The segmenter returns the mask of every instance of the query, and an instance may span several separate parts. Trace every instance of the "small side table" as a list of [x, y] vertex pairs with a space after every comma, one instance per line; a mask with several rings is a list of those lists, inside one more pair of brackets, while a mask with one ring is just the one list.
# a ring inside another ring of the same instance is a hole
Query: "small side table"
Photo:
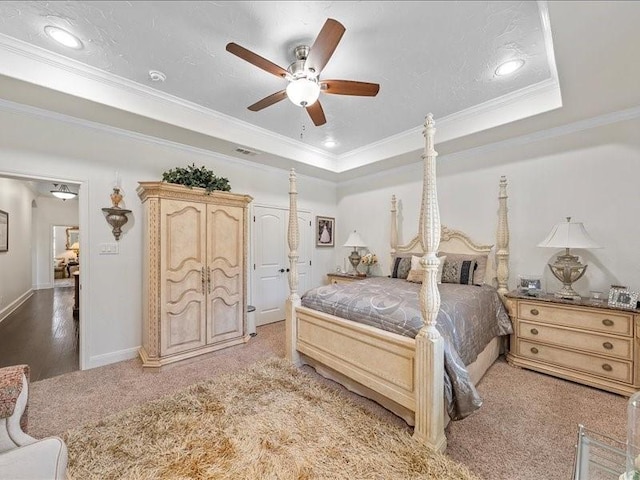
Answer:
[[363, 280], [369, 277], [365, 276], [361, 276], [353, 275], [342, 273], [328, 273], [327, 276], [329, 284], [351, 283], [357, 281]]
[[586, 429], [583, 425], [579, 425], [578, 437], [577, 441], [574, 468], [573, 480], [619, 480], [625, 472], [626, 466], [626, 445], [619, 441], [591, 430]]

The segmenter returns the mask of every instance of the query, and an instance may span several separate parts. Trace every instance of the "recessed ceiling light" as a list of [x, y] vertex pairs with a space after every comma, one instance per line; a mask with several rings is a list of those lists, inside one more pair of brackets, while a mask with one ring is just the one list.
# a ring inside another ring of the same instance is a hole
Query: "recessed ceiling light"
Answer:
[[337, 144], [334, 140], [328, 139], [324, 141], [324, 146], [328, 148], [332, 148], [336, 146]]
[[77, 37], [65, 30], [54, 26], [49, 25], [44, 28], [45, 33], [52, 39], [66, 47], [79, 50], [83, 48], [83, 43]]
[[503, 76], [511, 74], [520, 69], [524, 65], [525, 61], [521, 59], [514, 59], [516, 60], [511, 60], [504, 63], [497, 67], [495, 74], [499, 76]]

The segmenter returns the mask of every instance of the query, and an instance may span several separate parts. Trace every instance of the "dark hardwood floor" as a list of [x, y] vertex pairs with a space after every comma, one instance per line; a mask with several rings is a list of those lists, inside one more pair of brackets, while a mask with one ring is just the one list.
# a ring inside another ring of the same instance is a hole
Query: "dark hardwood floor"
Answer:
[[30, 380], [33, 382], [79, 369], [79, 363], [75, 323], [73, 317], [74, 287], [57, 287], [50, 289], [38, 290], [27, 301], [8, 317], [0, 323], [0, 367], [18, 364], [28, 364], [31, 369]]

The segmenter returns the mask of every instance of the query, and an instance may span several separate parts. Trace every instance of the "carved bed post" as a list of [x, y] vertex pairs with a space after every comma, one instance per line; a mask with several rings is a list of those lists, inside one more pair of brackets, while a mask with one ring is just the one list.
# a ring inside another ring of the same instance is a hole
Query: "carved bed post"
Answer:
[[509, 257], [509, 232], [507, 214], [508, 210], [507, 205], [507, 181], [505, 176], [501, 176], [499, 190], [499, 200], [498, 223], [496, 249], [497, 266], [496, 270], [498, 286], [498, 293], [502, 296], [508, 292], [508, 285], [509, 269], [508, 265]]
[[435, 127], [432, 114], [428, 114], [425, 123], [425, 138], [423, 191], [419, 227], [419, 232], [425, 253], [421, 261], [425, 271], [420, 294], [420, 303], [424, 326], [416, 336], [415, 369], [415, 422], [414, 437], [434, 450], [443, 451], [446, 447], [446, 438], [444, 432], [444, 356], [443, 340], [436, 327], [437, 316], [440, 308], [440, 296], [437, 283], [437, 272], [439, 263], [437, 252], [440, 243], [441, 229], [436, 183], [436, 163], [437, 153], [434, 148]]
[[298, 287], [298, 273], [297, 269], [298, 259], [299, 232], [298, 225], [296, 171], [292, 168], [289, 175], [290, 187], [289, 192], [290, 202], [288, 222], [288, 230], [289, 262], [290, 264], [288, 278], [290, 294], [286, 302], [286, 359], [297, 366], [301, 365], [300, 356], [296, 348], [297, 328], [295, 309], [301, 305], [301, 300], [297, 291]]
[[[390, 251], [392, 263], [395, 257], [398, 240], [397, 214], [397, 202], [395, 194], [393, 194], [391, 202], [391, 226], [390, 247]], [[393, 264], [391, 266], [393, 269]]]

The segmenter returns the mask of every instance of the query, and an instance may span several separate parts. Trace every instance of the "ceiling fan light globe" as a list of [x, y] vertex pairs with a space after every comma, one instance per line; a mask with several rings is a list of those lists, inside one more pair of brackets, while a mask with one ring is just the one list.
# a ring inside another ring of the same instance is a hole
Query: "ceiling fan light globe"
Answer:
[[294, 80], [290, 82], [286, 89], [287, 96], [291, 102], [298, 106], [307, 107], [313, 105], [318, 100], [320, 92], [320, 87], [318, 83], [312, 80], [305, 78], [299, 78], [301, 79]]

